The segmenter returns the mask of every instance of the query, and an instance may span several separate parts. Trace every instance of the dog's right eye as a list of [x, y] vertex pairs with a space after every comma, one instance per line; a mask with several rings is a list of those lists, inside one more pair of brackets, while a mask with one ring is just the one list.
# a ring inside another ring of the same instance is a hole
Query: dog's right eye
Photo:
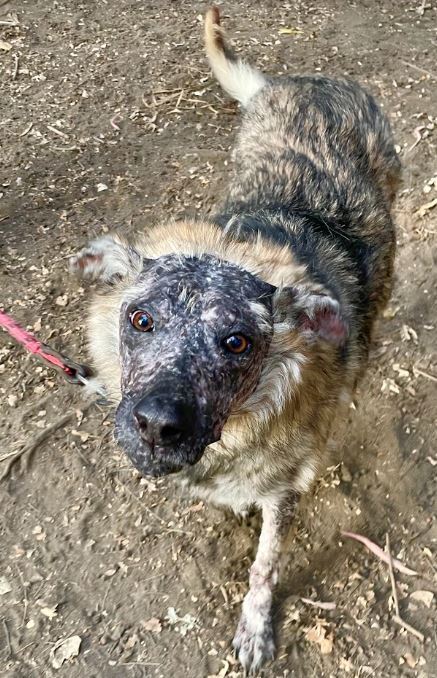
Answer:
[[135, 310], [130, 314], [129, 318], [132, 325], [136, 330], [143, 332], [148, 332], [154, 330], [154, 322], [153, 318], [147, 311], [143, 310]]

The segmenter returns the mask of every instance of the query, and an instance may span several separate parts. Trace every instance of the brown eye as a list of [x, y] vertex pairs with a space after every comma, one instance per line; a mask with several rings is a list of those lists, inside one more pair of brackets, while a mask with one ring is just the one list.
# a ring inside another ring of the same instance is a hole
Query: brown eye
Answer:
[[224, 340], [223, 344], [225, 349], [231, 353], [238, 355], [242, 354], [248, 351], [252, 347], [248, 338], [241, 334], [236, 334], [230, 336]]
[[136, 330], [143, 332], [148, 332], [154, 330], [154, 321], [151, 315], [147, 311], [141, 310], [136, 310], [131, 313], [129, 317], [132, 325]]

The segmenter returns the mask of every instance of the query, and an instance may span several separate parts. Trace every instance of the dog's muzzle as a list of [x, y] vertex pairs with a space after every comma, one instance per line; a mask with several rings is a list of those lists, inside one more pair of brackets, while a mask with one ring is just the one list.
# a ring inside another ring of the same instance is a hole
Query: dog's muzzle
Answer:
[[221, 437], [213, 434], [214, 427], [210, 417], [202, 416], [194, 400], [172, 393], [169, 388], [165, 393], [152, 393], [135, 399], [131, 396], [123, 398], [116, 413], [115, 438], [137, 469], [144, 475], [160, 476], [180, 471], [185, 467], [195, 464], [201, 457], [206, 447]]
[[175, 446], [182, 443], [193, 436], [195, 423], [195, 411], [193, 406], [180, 400], [171, 400], [158, 396], [149, 396], [141, 399], [133, 408], [133, 414], [141, 437], [148, 445], [153, 453], [156, 448], [158, 456], [160, 451], [171, 450]]

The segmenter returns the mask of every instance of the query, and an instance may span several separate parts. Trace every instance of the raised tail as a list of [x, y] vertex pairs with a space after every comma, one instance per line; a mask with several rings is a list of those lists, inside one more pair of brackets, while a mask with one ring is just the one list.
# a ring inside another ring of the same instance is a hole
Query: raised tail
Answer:
[[205, 43], [207, 55], [214, 74], [223, 89], [232, 97], [237, 100], [246, 108], [249, 102], [267, 82], [263, 74], [253, 67], [237, 58], [233, 51], [226, 43], [223, 30], [220, 25], [220, 16], [219, 9], [213, 5], [207, 12], [205, 18]]

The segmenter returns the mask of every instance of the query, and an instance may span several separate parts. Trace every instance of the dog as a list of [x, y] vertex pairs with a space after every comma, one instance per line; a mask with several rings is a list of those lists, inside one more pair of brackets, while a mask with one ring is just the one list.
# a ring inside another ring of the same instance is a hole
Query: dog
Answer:
[[326, 458], [326, 443], [344, 402], [348, 405], [365, 370], [374, 322], [390, 297], [396, 236], [390, 213], [400, 177], [400, 167], [388, 121], [369, 93], [350, 80], [319, 75], [269, 77], [237, 58], [225, 39], [218, 10], [213, 6], [205, 16], [205, 47], [213, 73], [224, 90], [240, 103], [244, 112], [235, 155], [235, 168], [226, 200], [216, 215], [193, 221], [167, 222], [144, 232], [134, 245], [115, 235], [99, 238], [70, 260], [72, 269], [104, 284], [92, 303], [88, 323], [90, 349], [98, 376], [116, 402], [115, 437], [140, 473], [157, 476], [173, 474], [198, 497], [243, 513], [253, 506], [262, 512], [262, 526], [256, 557], [250, 571], [249, 588], [233, 643], [245, 671], [255, 671], [275, 654], [272, 624], [272, 596], [278, 580], [281, 554], [299, 497], [310, 489]]

